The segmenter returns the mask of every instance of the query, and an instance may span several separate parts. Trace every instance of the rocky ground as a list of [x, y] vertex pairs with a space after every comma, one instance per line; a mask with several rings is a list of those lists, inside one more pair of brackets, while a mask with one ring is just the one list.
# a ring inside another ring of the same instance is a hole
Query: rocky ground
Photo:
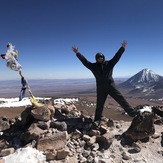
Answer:
[[[74, 104], [55, 105], [55, 109], [60, 110], [61, 116], [57, 115], [54, 119], [45, 121], [42, 119], [44, 123], [44, 128], [42, 125], [40, 133], [37, 128], [37, 139], [33, 137], [33, 133], [36, 128], [29, 130], [30, 126], [26, 124], [27, 119], [23, 120], [23, 124], [31, 135], [32, 135], [28, 141], [26, 135], [23, 129], [23, 134], [19, 132], [14, 132], [15, 135], [21, 135], [21, 139], [25, 139], [27, 141], [25, 146], [31, 146], [40, 150], [44, 150], [45, 153], [48, 159], [47, 162], [50, 163], [63, 163], [61, 162], [70, 163], [136, 163], [134, 162], [143, 163], [162, 163], [163, 156], [162, 137], [162, 117], [157, 117], [154, 122], [155, 133], [150, 135], [147, 139], [139, 140], [131, 143], [126, 140], [126, 138], [122, 137], [122, 134], [125, 133], [130, 126], [133, 119], [126, 115], [121, 107], [112, 99], [108, 98], [104, 111], [104, 118], [102, 123], [99, 128], [98, 126], [92, 127], [91, 119], [93, 116], [95, 108], [95, 96], [89, 97], [85, 96], [80, 98], [80, 101]], [[21, 113], [27, 110], [23, 107], [16, 108], [0, 108], [0, 115], [6, 117], [5, 121], [11, 120], [15, 123], [19, 120], [22, 124], [22, 117], [14, 119], [16, 117], [20, 117]], [[138, 99], [128, 99], [129, 102], [134, 106], [147, 104], [152, 106], [156, 106], [161, 105], [161, 102]], [[14, 148], [12, 151], [16, 150], [15, 146], [7, 142], [6, 148], [4, 149], [2, 138], [1, 139], [1, 157], [4, 158], [7, 152], [3, 152], [8, 148]], [[45, 145], [41, 140], [45, 142], [48, 141], [45, 137], [51, 138], [52, 148], [54, 144], [55, 144], [57, 153], [53, 151], [50, 147]], [[68, 119], [73, 117], [73, 121], [65, 121], [65, 115]], [[57, 146], [56, 144], [58, 144], [54, 135], [57, 136], [58, 134], [58, 138], [59, 145]], [[49, 127], [45, 127], [45, 124], [50, 124], [54, 124]], [[32, 139], [36, 140], [38, 142], [33, 145]], [[37, 123], [36, 127], [41, 126]], [[30, 123], [31, 127], [33, 124], [31, 121]], [[57, 124], [58, 121], [63, 123]], [[57, 127], [58, 124], [61, 127]], [[14, 131], [10, 131], [11, 134]]]

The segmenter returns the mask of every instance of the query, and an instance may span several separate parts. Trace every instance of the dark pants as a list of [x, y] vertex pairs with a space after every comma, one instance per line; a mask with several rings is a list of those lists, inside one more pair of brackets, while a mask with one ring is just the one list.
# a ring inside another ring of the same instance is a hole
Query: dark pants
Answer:
[[26, 88], [22, 88], [20, 93], [19, 100], [20, 101], [24, 98], [25, 94]]
[[133, 109], [125, 99], [122, 95], [116, 88], [114, 84], [113, 84], [111, 85], [110, 86], [106, 88], [102, 87], [99, 88], [98, 86], [97, 91], [97, 102], [95, 114], [95, 118], [94, 121], [101, 120], [103, 110], [106, 99], [109, 94], [116, 102], [120, 104], [123, 109], [128, 113], [133, 111]]

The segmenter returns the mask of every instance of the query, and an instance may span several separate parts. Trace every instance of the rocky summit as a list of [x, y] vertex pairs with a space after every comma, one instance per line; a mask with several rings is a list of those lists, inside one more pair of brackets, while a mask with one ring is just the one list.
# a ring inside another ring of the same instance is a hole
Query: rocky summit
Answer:
[[[5, 117], [0, 117], [0, 129], [1, 133], [0, 140], [0, 150], [1, 148], [0, 157], [0, 163], [7, 163], [11, 162], [16, 163], [21, 163], [20, 158], [24, 157], [26, 163], [69, 163], [130, 163], [139, 162], [143, 163], [154, 162], [161, 163], [163, 155], [163, 133], [161, 129], [163, 122], [162, 115], [163, 117], [163, 111], [162, 106], [157, 106], [153, 107], [148, 105], [142, 105], [135, 107], [138, 113], [131, 122], [119, 121], [110, 119], [103, 117], [101, 122], [93, 122], [93, 117], [86, 115], [79, 111], [75, 103], [54, 103], [50, 101], [41, 101], [43, 105], [37, 106], [29, 106], [22, 112], [21, 116], [13, 119], [9, 119]], [[32, 148], [32, 154], [26, 157], [22, 153]]]

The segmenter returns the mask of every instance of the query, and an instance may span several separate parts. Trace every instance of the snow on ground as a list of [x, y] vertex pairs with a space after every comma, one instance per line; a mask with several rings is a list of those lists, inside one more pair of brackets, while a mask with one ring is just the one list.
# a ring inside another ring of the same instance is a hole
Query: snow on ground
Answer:
[[42, 154], [44, 153], [39, 151], [38, 150], [31, 147], [27, 147], [25, 148], [21, 148], [16, 150], [16, 152], [7, 156], [3, 157], [3, 158], [5, 161], [5, 163], [47, 163], [46, 160], [46, 156]]
[[[13, 107], [26, 106], [31, 105], [30, 98], [25, 98], [21, 101], [19, 101], [19, 98], [0, 98], [0, 107]], [[38, 99], [37, 97], [36, 99]]]
[[[3, 107], [16, 107], [27, 106], [31, 105], [30, 98], [26, 97], [28, 98], [23, 98], [22, 102], [21, 100], [20, 102], [18, 97], [16, 98], [0, 98], [0, 108]], [[61, 104], [67, 104], [76, 102], [79, 100], [76, 98], [57, 98], [59, 99], [55, 99], [54, 102], [56, 104], [60, 103]], [[44, 98], [36, 97], [37, 100], [48, 100], [51, 98]]]
[[142, 112], [146, 112], [144, 111], [148, 112], [152, 112], [152, 110], [151, 106], [145, 106], [139, 111]]
[[55, 99], [54, 102], [55, 104], [59, 104], [57, 103], [65, 105], [63, 104], [67, 103], [65, 104], [74, 103], [78, 101], [78, 98], [63, 98], [65, 99], [61, 98], [57, 98], [59, 99]]

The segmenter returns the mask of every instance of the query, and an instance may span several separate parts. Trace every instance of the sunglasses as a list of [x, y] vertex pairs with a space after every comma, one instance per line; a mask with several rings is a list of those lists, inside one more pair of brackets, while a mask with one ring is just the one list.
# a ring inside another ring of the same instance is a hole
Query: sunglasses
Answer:
[[102, 58], [104, 57], [102, 56], [98, 56], [97, 59]]

